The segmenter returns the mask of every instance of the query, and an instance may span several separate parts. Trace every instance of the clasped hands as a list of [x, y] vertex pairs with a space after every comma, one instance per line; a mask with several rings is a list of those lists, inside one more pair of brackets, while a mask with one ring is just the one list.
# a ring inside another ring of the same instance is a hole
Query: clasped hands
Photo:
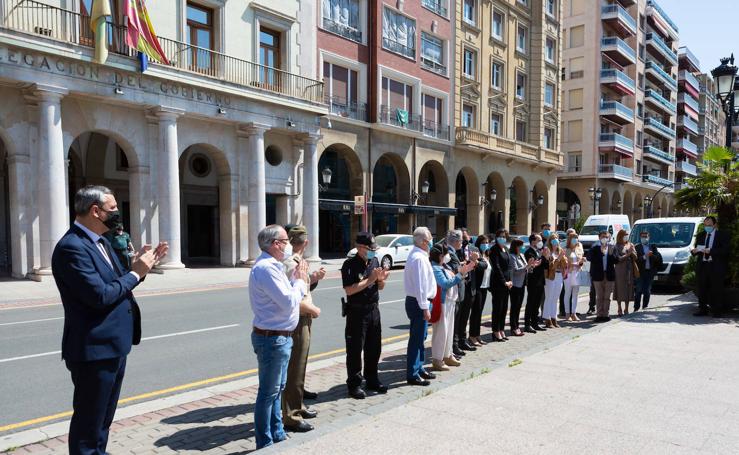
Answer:
[[132, 259], [131, 270], [137, 274], [142, 278], [155, 266], [159, 263], [161, 259], [165, 257], [169, 249], [168, 242], [160, 242], [155, 249], [149, 244], [144, 245], [139, 251], [135, 253]]

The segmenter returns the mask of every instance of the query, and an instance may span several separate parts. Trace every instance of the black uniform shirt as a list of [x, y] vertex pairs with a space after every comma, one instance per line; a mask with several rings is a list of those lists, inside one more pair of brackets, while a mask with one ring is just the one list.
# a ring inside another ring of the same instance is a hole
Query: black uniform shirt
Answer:
[[[380, 267], [378, 259], [374, 257], [371, 261], [367, 262], [357, 253], [353, 258], [349, 258], [343, 263], [341, 271], [343, 287], [349, 287], [369, 277], [373, 269]], [[379, 293], [377, 281], [363, 290], [347, 297], [347, 303], [354, 305], [371, 305], [379, 302]]]

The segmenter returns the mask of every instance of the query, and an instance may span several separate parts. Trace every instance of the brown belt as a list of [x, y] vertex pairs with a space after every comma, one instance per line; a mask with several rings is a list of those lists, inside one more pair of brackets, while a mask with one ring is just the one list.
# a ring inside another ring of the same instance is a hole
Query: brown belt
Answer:
[[261, 329], [257, 327], [253, 327], [253, 332], [259, 335], [268, 337], [275, 336], [280, 336], [291, 337], [292, 335], [292, 331], [267, 330]]

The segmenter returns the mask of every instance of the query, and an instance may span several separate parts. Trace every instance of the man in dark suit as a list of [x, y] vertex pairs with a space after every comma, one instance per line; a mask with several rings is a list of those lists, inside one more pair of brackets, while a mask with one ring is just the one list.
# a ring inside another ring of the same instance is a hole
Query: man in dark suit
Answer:
[[591, 263], [590, 275], [596, 292], [597, 306], [595, 322], [605, 322], [610, 321], [609, 312], [611, 295], [613, 291], [615, 280], [615, 265], [618, 261], [615, 255], [614, 246], [609, 244], [610, 236], [609, 231], [601, 231], [599, 234], [599, 242], [592, 246], [589, 255], [589, 259]]
[[[455, 331], [453, 349], [455, 344], [460, 349], [464, 351], [475, 351], [477, 348], [469, 343], [467, 339], [467, 325], [471, 311], [473, 302], [476, 296], [478, 284], [475, 273], [468, 273], [465, 278], [464, 283], [464, 291], [460, 296], [461, 300], [458, 306], [458, 310], [455, 314], [455, 320], [454, 329]], [[472, 244], [468, 230], [465, 228], [461, 228], [462, 236], [462, 247], [456, 251], [459, 260], [462, 265], [466, 264], [471, 261], [473, 257], [479, 257], [479, 249]]]
[[724, 289], [725, 281], [728, 270], [728, 262], [730, 254], [730, 237], [728, 232], [719, 231], [716, 218], [708, 215], [704, 220], [704, 231], [696, 238], [696, 247], [690, 251], [696, 258], [697, 291], [699, 303], [699, 309], [695, 316], [705, 316], [709, 314], [709, 304], [714, 317], [721, 317], [724, 309]]
[[637, 260], [637, 264], [639, 271], [639, 277], [636, 281], [635, 302], [634, 311], [638, 311], [642, 305], [641, 304], [643, 296], [643, 309], [647, 308], [650, 300], [652, 284], [655, 276], [663, 262], [661, 254], [656, 245], [650, 243], [649, 232], [643, 230], [640, 234], [640, 243], [636, 246]]
[[533, 259], [536, 264], [528, 277], [527, 290], [527, 302], [525, 308], [525, 327], [524, 332], [531, 333], [535, 333], [539, 331], [546, 331], [546, 328], [539, 326], [538, 312], [544, 295], [545, 287], [545, 274], [549, 266], [549, 261], [542, 255], [545, 248], [541, 235], [535, 233], [529, 236], [530, 246], [526, 250], [524, 255], [527, 262]]
[[52, 258], [52, 270], [63, 304], [65, 316], [62, 344], [62, 356], [70, 373], [74, 385], [73, 410], [68, 440], [70, 454], [105, 454], [110, 426], [114, 417], [126, 364], [126, 357], [133, 344], [138, 344], [141, 337], [140, 312], [132, 291], [159, 260], [167, 253], [168, 245], [162, 242], [154, 251], [147, 245], [134, 257], [130, 273], [124, 269], [106, 238], [101, 236], [120, 222], [120, 216], [114, 196], [108, 188], [101, 186], [87, 186], [77, 192], [74, 199], [75, 223], [56, 245]]

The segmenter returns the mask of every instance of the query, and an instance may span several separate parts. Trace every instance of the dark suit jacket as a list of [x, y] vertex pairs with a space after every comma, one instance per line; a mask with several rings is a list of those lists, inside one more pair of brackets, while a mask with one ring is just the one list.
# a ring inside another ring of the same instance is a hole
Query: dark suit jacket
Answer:
[[132, 344], [138, 344], [141, 336], [141, 322], [140, 311], [131, 291], [140, 283], [134, 275], [126, 272], [115, 255], [108, 241], [104, 239], [113, 268], [108, 264], [95, 244], [83, 230], [73, 225], [57, 244], [52, 255], [52, 271], [63, 303], [65, 318], [62, 342], [62, 358], [71, 361], [92, 361], [125, 356], [130, 352]]
[[[476, 290], [479, 290], [484, 276], [485, 271], [489, 266], [487, 261], [480, 260], [473, 271], [470, 273], [476, 275], [474, 276]], [[482, 259], [483, 253], [480, 253]], [[488, 260], [489, 262], [489, 258], [485, 258]]]
[[[455, 274], [457, 274], [461, 265], [460, 258], [459, 260], [458, 253], [451, 247], [447, 246], [446, 241], [441, 241], [437, 244], [443, 246], [444, 250], [449, 252], [451, 260], [447, 265]], [[458, 285], [458, 300], [456, 301], [460, 301], [464, 298], [465, 292], [465, 281], [462, 279]]]
[[527, 261], [534, 258], [536, 260], [541, 259], [541, 263], [531, 271], [528, 277], [528, 287], [545, 287], [545, 276], [549, 266], [549, 261], [541, 255], [541, 253], [532, 247], [528, 247], [525, 252], [524, 255]]
[[[726, 274], [728, 270], [728, 264], [730, 253], [730, 236], [727, 231], [715, 230], [713, 234], [715, 237], [709, 256], [713, 259], [710, 263], [704, 262], [702, 253], [696, 253], [697, 257], [696, 270], [699, 273], [703, 272], [703, 269], [710, 270], [710, 273], [722, 274]], [[696, 246], [706, 245], [705, 244], [707, 234], [704, 231], [697, 236], [696, 242]], [[710, 268], [705, 267], [710, 264]]]
[[490, 281], [490, 288], [506, 288], [505, 283], [511, 280], [511, 274], [508, 250], [501, 249], [498, 245], [493, 245], [490, 250], [490, 261], [492, 269]]
[[588, 259], [591, 263], [590, 269], [590, 273], [592, 281], [603, 281], [604, 279], [608, 281], [615, 281], [615, 264], [619, 261], [615, 255], [615, 249], [613, 245], [608, 244], [606, 270], [603, 269], [603, 254], [600, 243], [596, 243], [591, 249], [588, 255]]
[[645, 260], [645, 255], [648, 251], [652, 251], [653, 254], [650, 260], [650, 270], [656, 273], [659, 269], [659, 268], [663, 263], [663, 259], [656, 246], [651, 244], [649, 245], [649, 249], [645, 251], [645, 248], [643, 244], [640, 243], [636, 245], [637, 260], [637, 264], [639, 269], [640, 275], [644, 273], [646, 269]]
[[[479, 276], [475, 273], [475, 269], [466, 275], [465, 280], [465, 293], [471, 296], [475, 296], [480, 285], [481, 279], [481, 275]], [[474, 252], [481, 254], [478, 248], [471, 243], [465, 246], [468, 248], [468, 252], [470, 255]], [[458, 254], [459, 258], [464, 258], [464, 254], [462, 250]]]

